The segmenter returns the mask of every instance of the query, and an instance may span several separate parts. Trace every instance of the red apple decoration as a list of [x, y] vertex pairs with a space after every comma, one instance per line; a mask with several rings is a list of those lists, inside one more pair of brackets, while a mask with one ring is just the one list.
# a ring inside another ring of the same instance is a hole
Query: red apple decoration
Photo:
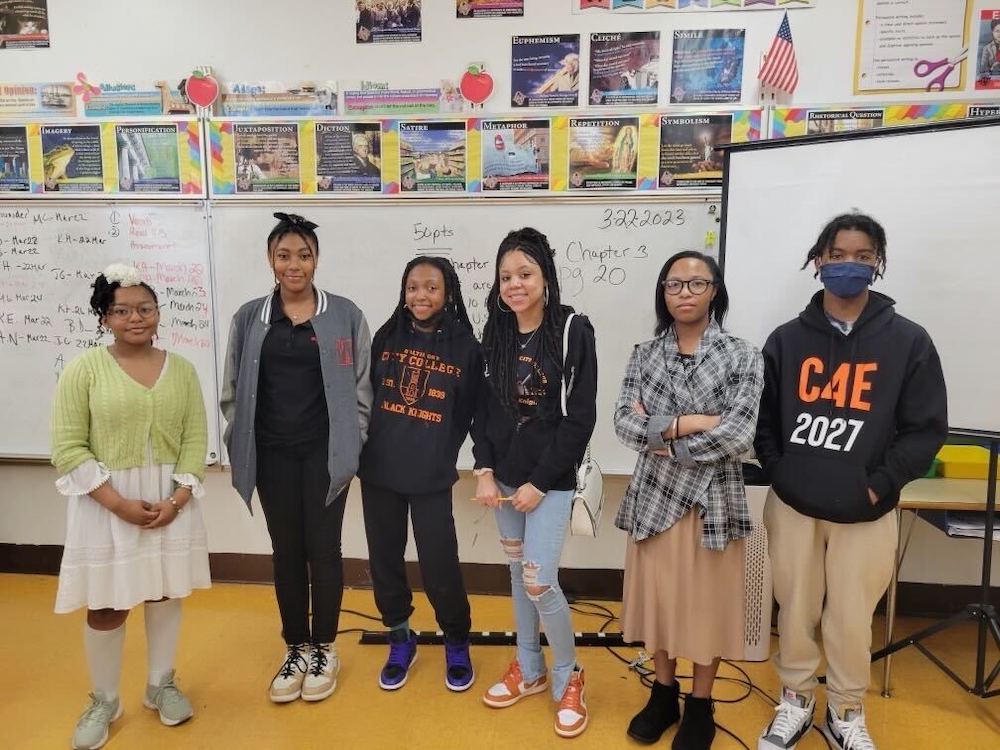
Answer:
[[463, 74], [460, 80], [459, 88], [464, 99], [475, 105], [481, 105], [493, 94], [494, 84], [492, 76], [486, 72], [484, 64], [471, 64]]
[[200, 71], [196, 71], [187, 79], [186, 86], [186, 93], [189, 100], [194, 104], [200, 107], [206, 108], [211, 107], [218, 97], [220, 89], [219, 85], [215, 78]]

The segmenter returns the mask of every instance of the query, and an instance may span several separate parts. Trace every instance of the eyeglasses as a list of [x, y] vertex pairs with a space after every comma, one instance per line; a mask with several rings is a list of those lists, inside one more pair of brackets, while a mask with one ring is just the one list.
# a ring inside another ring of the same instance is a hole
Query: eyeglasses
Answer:
[[133, 311], [137, 312], [141, 318], [148, 319], [154, 316], [159, 310], [159, 306], [154, 303], [144, 303], [135, 307], [124, 305], [115, 305], [110, 308], [108, 314], [112, 317], [119, 320], [126, 320], [131, 317]]
[[673, 296], [679, 295], [686, 285], [691, 294], [698, 296], [704, 294], [715, 282], [699, 278], [689, 280], [685, 281], [676, 279], [665, 279], [661, 283], [665, 290], [666, 294]]

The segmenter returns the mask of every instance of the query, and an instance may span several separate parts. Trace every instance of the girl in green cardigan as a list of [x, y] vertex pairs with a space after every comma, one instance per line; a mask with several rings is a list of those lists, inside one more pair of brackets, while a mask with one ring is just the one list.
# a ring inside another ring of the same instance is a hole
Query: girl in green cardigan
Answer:
[[60, 377], [52, 416], [52, 461], [58, 471], [57, 490], [69, 498], [66, 542], [61, 565], [55, 611], [61, 613], [88, 608], [84, 639], [93, 690], [90, 703], [77, 724], [71, 747], [89, 750], [100, 747], [107, 741], [109, 725], [122, 714], [118, 694], [126, 620], [131, 609], [144, 602], [149, 672], [143, 705], [158, 712], [161, 723], [172, 727], [193, 716], [191, 704], [175, 685], [173, 665], [180, 628], [180, 600], [194, 589], [210, 587], [206, 534], [200, 508], [207, 442], [206, 412], [198, 379], [192, 364], [179, 356], [153, 347], [160, 318], [156, 295], [133, 268], [115, 264], [96, 277], [90, 304], [102, 327], [114, 334], [114, 344], [89, 350], [70, 363]]

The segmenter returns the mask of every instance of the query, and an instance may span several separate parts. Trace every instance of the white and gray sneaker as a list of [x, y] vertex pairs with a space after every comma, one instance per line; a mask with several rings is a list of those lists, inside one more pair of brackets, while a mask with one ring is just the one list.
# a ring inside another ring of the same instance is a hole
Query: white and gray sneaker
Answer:
[[867, 730], [864, 714], [863, 707], [849, 708], [844, 711], [844, 717], [842, 721], [829, 705], [826, 711], [826, 722], [819, 727], [821, 732], [827, 740], [831, 747], [841, 750], [877, 750], [875, 745]]
[[319, 701], [328, 697], [334, 692], [337, 682], [337, 675], [339, 671], [339, 659], [335, 644], [330, 643], [312, 644], [309, 662], [309, 668], [305, 676], [301, 689], [301, 698], [305, 701]]
[[798, 693], [783, 687], [780, 703], [775, 708], [775, 716], [762, 734], [758, 741], [758, 750], [793, 750], [799, 741], [812, 726], [815, 706], [815, 698]]
[[277, 703], [291, 702], [298, 699], [301, 695], [303, 682], [309, 667], [310, 649], [309, 644], [293, 644], [287, 646], [286, 658], [272, 680], [269, 690], [270, 701]]

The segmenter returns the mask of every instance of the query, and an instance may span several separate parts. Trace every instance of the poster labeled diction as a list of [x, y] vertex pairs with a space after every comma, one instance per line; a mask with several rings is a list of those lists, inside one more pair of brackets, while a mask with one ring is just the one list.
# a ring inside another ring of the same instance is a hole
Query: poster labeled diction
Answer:
[[382, 189], [381, 172], [381, 131], [379, 122], [340, 122], [332, 123], [316, 122], [315, 127], [317, 191], [322, 192], [378, 192]]

